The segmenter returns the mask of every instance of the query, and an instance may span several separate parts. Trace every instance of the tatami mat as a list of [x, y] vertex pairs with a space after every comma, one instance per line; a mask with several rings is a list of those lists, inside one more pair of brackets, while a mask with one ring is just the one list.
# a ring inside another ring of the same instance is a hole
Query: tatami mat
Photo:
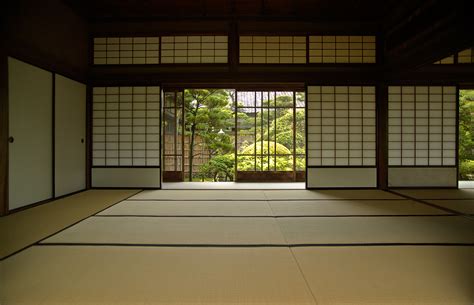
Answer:
[[413, 198], [420, 199], [474, 199], [474, 189], [412, 189], [407, 190], [393, 190], [396, 192]]
[[124, 305], [139, 304], [143, 305], [196, 304], [278, 304], [303, 305], [316, 304], [309, 291], [293, 257], [288, 248], [165, 248], [121, 247], [87, 247], [35, 246], [5, 261], [4, 304], [68, 304], [83, 305], [113, 304]]
[[318, 200], [347, 199], [374, 199], [378, 200], [389, 199], [403, 199], [402, 197], [386, 192], [378, 190], [266, 190], [264, 192], [267, 199], [272, 200]]
[[314, 200], [310, 201], [270, 201], [269, 204], [275, 216], [310, 216], [317, 215], [321, 216], [326, 215], [415, 215], [432, 215], [447, 214], [447, 212], [410, 200], [331, 200], [327, 201], [323, 200]]
[[474, 221], [461, 216], [442, 216], [420, 217], [356, 217], [346, 218], [328, 217], [308, 218], [304, 217], [294, 218], [281, 218], [277, 220], [288, 243], [293, 244], [341, 244], [374, 243], [474, 243]]
[[148, 191], [144, 191], [130, 198], [132, 200], [266, 200], [263, 190], [218, 190], [150, 190]]
[[271, 216], [272, 214], [267, 201], [140, 201], [126, 200], [98, 214], [101, 215], [136, 215], [159, 216], [247, 216]]
[[429, 246], [419, 247], [403, 246], [405, 247], [323, 247], [293, 248], [292, 250], [312, 291], [320, 305], [363, 305], [367, 304], [440, 305], [471, 305], [474, 301], [474, 247], [433, 247]]
[[143, 244], [171, 244], [175, 245], [188, 244], [211, 245], [282, 245], [284, 241], [275, 219], [271, 218], [216, 218], [168, 217], [164, 218], [148, 217], [92, 217], [45, 240], [44, 243], [68, 243]]
[[472, 200], [426, 200], [427, 202], [440, 206], [465, 214], [469, 214], [474, 215], [474, 199]]
[[0, 258], [8, 255], [42, 239], [78, 221], [120, 201], [123, 200], [139, 191], [136, 190], [89, 190], [23, 211], [19, 212], [0, 218]]

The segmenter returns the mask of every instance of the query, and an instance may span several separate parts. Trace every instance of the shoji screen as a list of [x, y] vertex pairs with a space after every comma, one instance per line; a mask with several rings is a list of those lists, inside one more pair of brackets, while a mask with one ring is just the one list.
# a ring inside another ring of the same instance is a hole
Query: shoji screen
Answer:
[[457, 91], [455, 86], [389, 86], [389, 95], [389, 186], [398, 187], [457, 186], [456, 152], [457, 104]]
[[454, 56], [454, 55], [447, 57], [440, 60], [434, 63], [435, 64], [454, 64], [455, 59]]
[[15, 59], [8, 58], [9, 131], [9, 136], [12, 140], [9, 144], [9, 206], [10, 210], [51, 198], [53, 194], [53, 169], [52, 104], [53, 80], [52, 73]]
[[93, 153], [92, 186], [97, 187], [160, 187], [160, 87], [142, 87], [93, 87]]
[[309, 63], [376, 63], [376, 36], [309, 36]]
[[473, 64], [474, 62], [474, 48], [469, 48], [458, 53], [458, 63], [463, 64]]
[[307, 174], [307, 188], [320, 187], [376, 187], [376, 117], [375, 86], [307, 86], [307, 159], [308, 163]]
[[86, 85], [57, 74], [55, 76], [55, 176], [55, 196], [57, 197], [85, 189], [86, 185]]
[[162, 45], [161, 56], [161, 61], [163, 64], [194, 63], [228, 63], [228, 36], [161, 36]]
[[94, 38], [93, 42], [94, 52], [94, 64], [159, 64], [159, 37], [100, 37], [98, 38]]
[[306, 36], [240, 36], [240, 63], [267, 64], [302, 64], [306, 63]]

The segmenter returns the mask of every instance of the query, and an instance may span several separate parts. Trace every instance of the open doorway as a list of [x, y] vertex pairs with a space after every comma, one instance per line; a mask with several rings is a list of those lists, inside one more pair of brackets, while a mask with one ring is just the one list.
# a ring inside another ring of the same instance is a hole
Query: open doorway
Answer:
[[459, 188], [474, 188], [474, 89], [465, 89], [459, 91], [459, 135], [458, 144], [459, 180]]
[[235, 89], [185, 89], [165, 89], [163, 93], [163, 182], [303, 182], [305, 177], [305, 91], [255, 91], [243, 91]]

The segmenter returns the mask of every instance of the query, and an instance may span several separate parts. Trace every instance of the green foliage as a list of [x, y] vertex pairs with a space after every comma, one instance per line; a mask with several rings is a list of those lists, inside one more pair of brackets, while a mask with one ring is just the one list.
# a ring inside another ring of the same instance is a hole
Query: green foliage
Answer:
[[234, 165], [235, 155], [233, 154], [228, 154], [222, 155], [215, 156], [206, 163], [201, 166], [199, 171], [196, 175], [204, 181], [207, 178], [211, 176], [214, 182], [225, 180], [223, 181], [233, 180]]
[[474, 155], [473, 151], [474, 149], [474, 133], [472, 121], [472, 115], [474, 112], [474, 90], [460, 90], [459, 107], [459, 160], [460, 164], [459, 165], [460, 179], [465, 180], [472, 180], [474, 177], [474, 167], [473, 163]]
[[[293, 109], [285, 109], [281, 117], [279, 117], [271, 122], [269, 130], [266, 131], [264, 135], [264, 139], [271, 139], [275, 137], [277, 142], [282, 144], [291, 150], [293, 147]], [[305, 146], [304, 129], [305, 131], [305, 115], [304, 111], [297, 111], [296, 114], [295, 124], [296, 132], [296, 148], [304, 148]]]
[[283, 145], [279, 143], [277, 143], [270, 141], [258, 141], [258, 142], [250, 145], [246, 147], [241, 150], [240, 154], [253, 154], [256, 152], [257, 155], [262, 154], [275, 154], [279, 155], [284, 154], [291, 154], [291, 151]]
[[[241, 150], [240, 154], [257, 155], [255, 156], [248, 156], [242, 155], [238, 156], [238, 171], [250, 171], [255, 170], [266, 171], [270, 170], [285, 171], [291, 171], [293, 168], [293, 157], [291, 156], [291, 151], [282, 144], [269, 141], [259, 141], [259, 142], [246, 146]], [[259, 155], [263, 155], [260, 158]]]
[[460, 90], [459, 109], [459, 157], [460, 161], [471, 159], [473, 159], [473, 154], [474, 144], [473, 137], [472, 118], [472, 114], [474, 111], [474, 90]]
[[[233, 153], [234, 135], [232, 131], [235, 127], [234, 109], [231, 101], [235, 100], [234, 91], [219, 89], [190, 89], [184, 91], [185, 123], [185, 133], [189, 138], [189, 162], [190, 181], [194, 178], [198, 178], [203, 181], [211, 179], [215, 181], [230, 180], [234, 179], [235, 157]], [[263, 106], [277, 107], [270, 110], [264, 109], [255, 115], [242, 112], [237, 113], [240, 134], [257, 134], [257, 144], [243, 145], [240, 154], [254, 155], [256, 150], [256, 156], [238, 156], [239, 170], [263, 170], [292, 171], [295, 161], [297, 170], [305, 170], [305, 157], [298, 157], [294, 161], [292, 154], [294, 148], [297, 154], [304, 156], [305, 152], [304, 126], [305, 118], [304, 110], [297, 110], [296, 115], [296, 147], [293, 147], [293, 99], [292, 95], [282, 95], [263, 102]], [[209, 154], [210, 161], [202, 165], [197, 173], [192, 172], [194, 158], [198, 156], [197, 150], [196, 136], [201, 139], [201, 144]], [[304, 101], [304, 93], [297, 93], [297, 101]], [[221, 128], [226, 134], [217, 134]]]
[[234, 126], [233, 111], [229, 102], [230, 96], [229, 91], [222, 89], [189, 89], [184, 91], [185, 123], [185, 133], [190, 137], [189, 146], [189, 171], [190, 175], [189, 179], [191, 182], [193, 175], [192, 167], [195, 154], [196, 143], [195, 140], [196, 136], [200, 136], [204, 145], [209, 152], [209, 158], [219, 154], [223, 154], [231, 152], [233, 148], [232, 137], [228, 134], [217, 134], [221, 128], [223, 131], [230, 130]]

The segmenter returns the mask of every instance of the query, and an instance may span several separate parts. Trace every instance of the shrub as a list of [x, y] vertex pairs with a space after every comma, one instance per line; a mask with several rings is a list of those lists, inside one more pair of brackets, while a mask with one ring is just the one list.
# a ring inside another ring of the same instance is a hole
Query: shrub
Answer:
[[233, 181], [234, 163], [234, 154], [227, 154], [225, 155], [221, 155], [215, 156], [205, 164], [201, 165], [199, 172], [197, 175], [203, 181], [207, 178], [212, 178], [215, 182], [224, 180], [225, 181]]
[[474, 160], [464, 160], [466, 161], [461, 161], [459, 167], [459, 171], [460, 179], [463, 180], [474, 180]]

